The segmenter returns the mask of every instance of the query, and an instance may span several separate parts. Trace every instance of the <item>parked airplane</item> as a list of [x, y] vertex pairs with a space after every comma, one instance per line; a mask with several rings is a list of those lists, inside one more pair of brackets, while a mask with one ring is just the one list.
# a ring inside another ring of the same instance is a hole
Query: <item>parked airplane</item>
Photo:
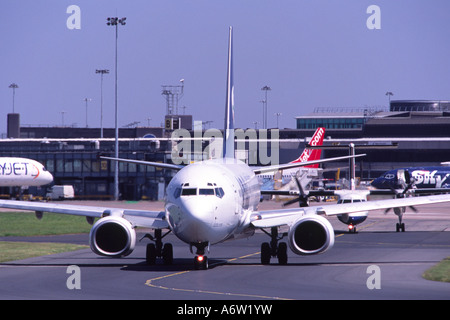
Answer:
[[229, 32], [226, 113], [225, 121], [224, 158], [201, 161], [185, 166], [119, 159], [115, 160], [145, 164], [178, 171], [168, 185], [164, 211], [145, 211], [46, 203], [18, 203], [14, 201], [0, 200], [0, 207], [36, 211], [39, 217], [43, 211], [86, 216], [91, 224], [95, 218], [100, 218], [93, 226], [89, 235], [91, 249], [98, 254], [108, 256], [126, 256], [133, 251], [136, 240], [135, 227], [140, 226], [155, 229], [154, 236], [148, 237], [155, 242], [147, 245], [147, 261], [154, 264], [157, 257], [162, 257], [164, 262], [170, 264], [173, 260], [173, 251], [170, 242], [163, 245], [162, 240], [167, 233], [163, 234], [162, 230], [167, 229], [195, 250], [195, 267], [203, 269], [208, 267], [208, 260], [205, 255], [211, 245], [227, 240], [249, 237], [259, 228], [271, 228], [271, 241], [263, 243], [261, 247], [261, 263], [268, 264], [272, 256], [277, 256], [280, 264], [287, 264], [287, 244], [280, 241], [286, 234], [278, 235], [278, 226], [290, 226], [287, 235], [289, 246], [294, 253], [301, 255], [308, 255], [324, 252], [334, 245], [334, 230], [324, 215], [330, 216], [367, 210], [371, 210], [450, 201], [450, 196], [435, 196], [376, 201], [315, 207], [261, 211], [257, 209], [260, 198], [260, 188], [256, 174], [335, 160], [347, 159], [351, 156], [318, 160], [300, 163], [268, 166], [263, 168], [254, 169], [234, 158], [234, 89], [232, 79], [232, 27]]
[[[300, 157], [290, 163], [306, 162], [304, 161], [316, 160], [320, 159], [321, 153], [321, 149], [317, 149], [305, 148]], [[322, 145], [325, 133], [325, 128], [323, 127], [318, 127], [316, 130], [309, 143], [309, 146], [313, 146], [313, 147]], [[318, 168], [319, 164], [314, 164], [316, 165], [310, 165], [304, 167], [308, 168]], [[295, 170], [294, 173], [295, 175]]]
[[[261, 174], [257, 175], [262, 185], [261, 190], [270, 190], [279, 189], [285, 187], [289, 187], [289, 184], [294, 176], [299, 177], [301, 183], [304, 187], [313, 180], [319, 178], [319, 171], [318, 164], [315, 164], [293, 169], [281, 170], [275, 173]], [[321, 155], [321, 149], [304, 148], [304, 150], [298, 158], [289, 163], [296, 163], [315, 160], [319, 160]], [[318, 127], [312, 137], [309, 143], [310, 146], [320, 146], [322, 145], [325, 132], [325, 128], [321, 127]]]
[[51, 173], [45, 169], [43, 165], [37, 161], [31, 159], [14, 157], [0, 157], [0, 187], [20, 187], [41, 186], [49, 184], [54, 181]]
[[[262, 194], [283, 195], [295, 196], [296, 198], [286, 202], [284, 206], [298, 202], [301, 207], [308, 206], [308, 198], [322, 196], [338, 196], [337, 204], [356, 203], [377, 199], [402, 198], [413, 195], [422, 195], [434, 193], [443, 193], [450, 192], [450, 189], [436, 188], [412, 188], [417, 178], [420, 182], [432, 180], [429, 178], [424, 180], [424, 171], [412, 171], [415, 178], [411, 179], [409, 174], [405, 169], [393, 170], [383, 175], [378, 182], [371, 184], [385, 188], [375, 189], [363, 189], [357, 190], [355, 184], [356, 179], [355, 170], [355, 162], [354, 158], [349, 158], [350, 180], [350, 188], [339, 190], [310, 190], [305, 192], [299, 181], [297, 181], [297, 190], [283, 191], [262, 191]], [[349, 232], [356, 232], [356, 225], [365, 221], [368, 215], [368, 211], [361, 211], [357, 212], [341, 214], [337, 216], [340, 221], [348, 226]], [[403, 222], [403, 215], [406, 211], [406, 206], [404, 207], [398, 207], [393, 209], [399, 220], [396, 224], [396, 232], [405, 231], [405, 225]], [[355, 145], [351, 143], [349, 147], [350, 156], [355, 154]], [[414, 206], [408, 206], [412, 210], [417, 212]], [[387, 213], [391, 208], [388, 208], [384, 211]], [[450, 167], [447, 173], [450, 174]]]
[[405, 185], [413, 181], [414, 188], [438, 188], [436, 189], [445, 188], [450, 188], [450, 166], [430, 166], [428, 167], [409, 167], [400, 169], [396, 169], [385, 172], [384, 174], [374, 180], [371, 185], [379, 189], [386, 188], [386, 189], [395, 188], [401, 188]]

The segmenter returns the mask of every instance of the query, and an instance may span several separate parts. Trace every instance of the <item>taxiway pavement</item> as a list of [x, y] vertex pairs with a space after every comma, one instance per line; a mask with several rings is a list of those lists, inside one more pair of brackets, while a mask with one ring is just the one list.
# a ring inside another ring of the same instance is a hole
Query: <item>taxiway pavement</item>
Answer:
[[[287, 266], [279, 266], [274, 259], [273, 264], [264, 266], [260, 264], [260, 245], [269, 238], [260, 232], [251, 238], [227, 242], [213, 246], [209, 255], [211, 269], [204, 271], [193, 271], [193, 257], [187, 245], [170, 235], [165, 238], [165, 242], [171, 242], [174, 247], [174, 263], [171, 267], [160, 264], [149, 266], [145, 264], [145, 246], [149, 240], [138, 242], [135, 251], [126, 258], [114, 259], [97, 256], [88, 249], [16, 261], [0, 264], [0, 299], [135, 299], [158, 300], [241, 300], [353, 299], [450, 299], [450, 284], [425, 280], [421, 277], [424, 271], [450, 255], [450, 204], [421, 206], [418, 213], [407, 213], [404, 218], [406, 232], [395, 233], [396, 216], [392, 213], [372, 212], [355, 234], [346, 233], [346, 227], [335, 218], [329, 218], [336, 231], [335, 247], [323, 254], [311, 256], [298, 256], [288, 251], [289, 260]], [[1, 238], [0, 241], [52, 241], [88, 244], [88, 234], [47, 237], [15, 238]], [[73, 265], [78, 266], [80, 289], [69, 289], [72, 273], [68, 267]], [[117, 206], [162, 206], [162, 203], [116, 203]], [[280, 203], [269, 202], [261, 204], [263, 208], [279, 207]], [[379, 288], [372, 288], [374, 283], [379, 284]], [[142, 236], [145, 230], [141, 230], [138, 239]]]

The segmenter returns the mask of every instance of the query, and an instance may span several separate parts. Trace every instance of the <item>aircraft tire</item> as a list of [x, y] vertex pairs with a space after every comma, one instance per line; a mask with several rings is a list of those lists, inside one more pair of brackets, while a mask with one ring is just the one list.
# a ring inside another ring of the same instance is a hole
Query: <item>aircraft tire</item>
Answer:
[[154, 265], [156, 262], [156, 248], [155, 244], [151, 243], [149, 244], [147, 244], [146, 251], [146, 263], [149, 265]]
[[277, 255], [279, 264], [282, 265], [286, 265], [288, 260], [287, 251], [287, 245], [285, 242], [281, 242], [278, 246], [278, 250]]
[[271, 249], [269, 243], [265, 242], [261, 244], [261, 264], [266, 265], [270, 264], [271, 253]]
[[162, 252], [162, 256], [164, 264], [167, 265], [172, 265], [173, 261], [173, 248], [172, 244], [168, 243], [166, 243], [163, 248]]

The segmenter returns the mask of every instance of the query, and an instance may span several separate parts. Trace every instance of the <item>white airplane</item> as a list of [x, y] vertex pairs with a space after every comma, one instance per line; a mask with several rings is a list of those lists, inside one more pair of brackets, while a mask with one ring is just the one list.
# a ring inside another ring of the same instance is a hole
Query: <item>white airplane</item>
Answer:
[[[302, 208], [259, 211], [257, 207], [260, 200], [260, 188], [256, 174], [335, 160], [349, 159], [350, 156], [291, 164], [277, 165], [254, 169], [234, 158], [234, 89], [232, 79], [232, 29], [230, 26], [229, 37], [225, 133], [223, 158], [197, 162], [183, 167], [178, 165], [119, 159], [123, 161], [150, 165], [178, 171], [168, 185], [164, 211], [145, 211], [111, 208], [81, 206], [47, 203], [18, 203], [14, 201], [0, 200], [0, 207], [36, 211], [38, 217], [44, 212], [50, 212], [86, 216], [89, 222], [93, 223], [94, 218], [100, 218], [93, 226], [89, 235], [91, 249], [99, 255], [119, 257], [128, 255], [133, 251], [136, 241], [135, 227], [147, 227], [155, 230], [154, 236], [148, 237], [155, 242], [147, 245], [147, 263], [155, 263], [157, 257], [162, 257], [165, 264], [171, 264], [173, 260], [173, 252], [171, 243], [162, 244], [162, 240], [167, 233], [171, 232], [195, 250], [195, 267], [199, 269], [208, 269], [208, 260], [205, 255], [211, 245], [228, 240], [249, 237], [259, 228], [271, 228], [271, 242], [262, 243], [261, 262], [268, 265], [272, 256], [277, 256], [280, 264], [287, 264], [287, 243], [279, 243], [278, 226], [290, 226], [287, 235], [289, 246], [294, 253], [301, 255], [308, 255], [324, 252], [334, 245], [334, 231], [330, 223], [324, 216], [336, 215], [364, 210], [371, 210], [450, 201], [450, 196], [435, 196], [356, 203]], [[168, 232], [163, 234], [165, 228]]]
[[49, 184], [53, 181], [53, 176], [42, 164], [37, 161], [31, 159], [14, 157], [0, 157], [0, 187], [20, 187], [41, 186]]

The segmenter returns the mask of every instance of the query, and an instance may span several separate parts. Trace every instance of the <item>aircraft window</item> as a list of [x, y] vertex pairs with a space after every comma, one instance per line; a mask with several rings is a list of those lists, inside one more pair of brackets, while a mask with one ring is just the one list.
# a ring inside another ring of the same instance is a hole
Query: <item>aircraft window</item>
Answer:
[[222, 198], [224, 196], [224, 192], [222, 188], [220, 186], [219, 188], [215, 188], [216, 196], [220, 198]]
[[206, 189], [205, 187], [204, 189], [202, 188], [200, 189], [199, 190], [199, 195], [214, 195], [214, 189], [210, 188]]
[[342, 203], [350, 203], [353, 202], [349, 199], [344, 199]]
[[181, 194], [182, 189], [180, 188], [176, 188], [174, 193], [174, 197], [177, 198], [179, 198]]
[[197, 194], [197, 189], [195, 188], [184, 188], [183, 190], [182, 188], [182, 192], [181, 195], [184, 196], [192, 196]]
[[359, 199], [354, 199], [353, 202], [361, 202], [361, 200]]

